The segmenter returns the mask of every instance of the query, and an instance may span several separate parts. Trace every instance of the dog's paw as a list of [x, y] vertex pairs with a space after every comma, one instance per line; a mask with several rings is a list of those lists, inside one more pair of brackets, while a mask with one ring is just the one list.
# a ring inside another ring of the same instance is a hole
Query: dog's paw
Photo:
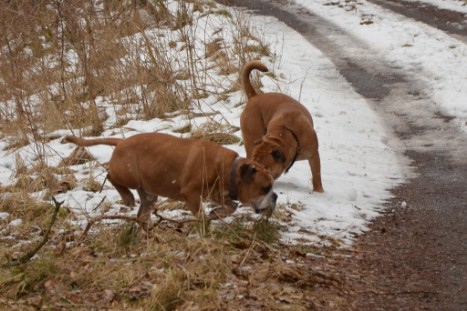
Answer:
[[316, 192], [320, 193], [324, 193], [324, 189], [321, 187], [317, 187], [313, 188], [313, 191]]
[[231, 215], [236, 209], [236, 204], [235, 206], [227, 207], [219, 207], [212, 210], [209, 214], [209, 218], [212, 219], [221, 219]]

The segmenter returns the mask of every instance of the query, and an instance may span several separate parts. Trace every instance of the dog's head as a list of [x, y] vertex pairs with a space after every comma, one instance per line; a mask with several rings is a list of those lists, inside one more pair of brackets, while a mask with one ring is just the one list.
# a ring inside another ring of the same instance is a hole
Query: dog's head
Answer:
[[276, 143], [265, 140], [260, 140], [256, 145], [253, 151], [252, 159], [257, 162], [263, 165], [270, 173], [275, 180], [286, 170], [286, 157], [281, 147]]
[[270, 173], [260, 164], [251, 160], [245, 160], [241, 162], [236, 171], [237, 191], [238, 198], [243, 205], [252, 207], [257, 213], [270, 211], [275, 208], [277, 198], [277, 194], [273, 192], [273, 186], [274, 180]]

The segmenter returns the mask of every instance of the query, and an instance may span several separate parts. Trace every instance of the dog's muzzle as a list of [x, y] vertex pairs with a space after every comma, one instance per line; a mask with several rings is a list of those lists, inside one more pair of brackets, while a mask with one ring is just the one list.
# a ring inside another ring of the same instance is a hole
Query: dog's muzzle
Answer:
[[271, 214], [274, 210], [275, 209], [278, 196], [276, 193], [271, 191], [262, 199], [258, 205], [254, 204], [253, 206], [256, 213], [262, 213], [267, 212], [265, 213]]

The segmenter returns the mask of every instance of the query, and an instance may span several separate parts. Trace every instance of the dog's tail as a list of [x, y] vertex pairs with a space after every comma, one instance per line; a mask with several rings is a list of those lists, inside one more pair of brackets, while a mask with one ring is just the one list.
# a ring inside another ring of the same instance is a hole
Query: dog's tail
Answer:
[[104, 145], [108, 145], [115, 146], [124, 139], [116, 138], [110, 138], [94, 139], [90, 139], [88, 140], [74, 136], [66, 136], [64, 140], [75, 144], [79, 146], [91, 146], [103, 144]]
[[248, 99], [249, 99], [257, 94], [253, 86], [252, 85], [249, 77], [252, 70], [256, 69], [261, 71], [262, 72], [267, 72], [268, 68], [258, 60], [254, 60], [246, 63], [242, 69], [242, 70], [241, 74], [243, 87]]

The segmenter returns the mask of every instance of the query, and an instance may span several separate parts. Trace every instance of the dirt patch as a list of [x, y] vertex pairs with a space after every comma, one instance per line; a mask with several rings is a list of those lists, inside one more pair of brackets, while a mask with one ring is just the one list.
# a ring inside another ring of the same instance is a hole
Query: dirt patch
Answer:
[[394, 199], [387, 203], [387, 210], [383, 216], [375, 220], [371, 226], [371, 230], [359, 238], [353, 249], [357, 255], [346, 261], [345, 268], [340, 273], [347, 274], [349, 270], [361, 277], [348, 283], [355, 291], [355, 295], [349, 295], [349, 306], [356, 310], [380, 310], [383, 305], [385, 310], [465, 310], [467, 306], [467, 263], [464, 258], [467, 253], [467, 223], [463, 220], [467, 218], [466, 204], [467, 200], [465, 175], [467, 165], [455, 164], [441, 154], [429, 154], [409, 152], [409, 157], [413, 159], [419, 175], [409, 183], [401, 186], [394, 190]]
[[465, 41], [467, 39], [467, 14], [440, 8], [434, 6], [426, 3], [408, 1], [394, 0], [369, 0], [369, 2], [382, 6], [402, 15], [422, 22], [451, 34], [463, 36]]

